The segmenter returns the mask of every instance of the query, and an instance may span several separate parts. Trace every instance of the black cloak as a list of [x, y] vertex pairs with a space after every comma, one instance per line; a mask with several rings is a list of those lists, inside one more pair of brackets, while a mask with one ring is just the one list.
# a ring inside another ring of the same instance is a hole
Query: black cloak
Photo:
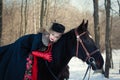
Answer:
[[0, 80], [23, 80], [25, 71], [26, 69], [26, 64], [27, 60], [26, 59], [31, 52], [31, 51], [36, 50], [37, 50], [41, 47], [42, 39], [42, 33], [37, 33], [39, 34], [32, 34], [26, 35], [20, 38], [13, 43], [5, 46], [0, 47]]

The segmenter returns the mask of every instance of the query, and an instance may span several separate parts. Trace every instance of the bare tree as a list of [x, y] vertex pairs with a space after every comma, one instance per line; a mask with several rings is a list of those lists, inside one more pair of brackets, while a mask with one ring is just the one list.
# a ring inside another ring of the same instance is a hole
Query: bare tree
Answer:
[[100, 43], [99, 45], [100, 41], [100, 32], [99, 21], [99, 17], [98, 10], [99, 12], [98, 4], [98, 0], [93, 0], [94, 8], [94, 29], [95, 37], [95, 41], [98, 47], [100, 47]]
[[2, 30], [2, 5], [3, 7], [2, 2], [4, 0], [0, 0], [0, 44], [1, 46], [1, 42]]
[[21, 5], [21, 17], [20, 30], [20, 36], [22, 36], [22, 32], [23, 24], [22, 26], [23, 22], [23, 7], [24, 1], [22, 0]]
[[120, 15], [120, 4], [119, 0], [117, 0], [119, 9], [119, 17]]
[[28, 11], [27, 9], [28, 7], [28, 0], [24, 0], [26, 1], [22, 0], [21, 5], [21, 17], [20, 30], [20, 36], [24, 35], [25, 33], [26, 35], [27, 29], [27, 25], [28, 13], [27, 15]]
[[111, 46], [110, 48], [111, 44], [110, 41], [111, 43], [110, 38], [110, 31], [111, 33], [110, 29], [111, 31], [110, 27], [111, 29], [110, 24], [110, 12], [111, 4], [111, 0], [105, 0], [105, 4], [106, 14], [106, 28], [105, 41], [106, 53], [106, 57], [105, 70], [105, 74], [104, 74], [106, 78], [109, 78], [109, 74], [110, 62], [110, 58]]
[[27, 8], [28, 4], [27, 6], [27, 0], [25, 0], [25, 8], [24, 12], [25, 18], [25, 28], [23, 28], [24, 30], [24, 35], [26, 33], [27, 27], [27, 11], [28, 13]]
[[111, 15], [110, 26], [111, 26], [110, 31], [110, 68], [113, 68], [114, 64], [113, 63], [112, 51], [112, 47], [111, 44], [112, 44], [111, 40], [112, 42], [111, 37], [112, 34], [111, 31], [113, 23], [113, 11], [111, 11]]
[[41, 5], [41, 9], [40, 22], [40, 29], [42, 32], [43, 28], [43, 20], [46, 13], [47, 5], [47, 0], [42, 0]]

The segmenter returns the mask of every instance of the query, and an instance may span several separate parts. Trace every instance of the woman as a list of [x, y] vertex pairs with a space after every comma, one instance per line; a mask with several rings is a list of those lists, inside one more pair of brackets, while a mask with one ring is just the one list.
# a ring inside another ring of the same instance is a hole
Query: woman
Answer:
[[38, 72], [38, 68], [37, 64], [39, 63], [40, 59], [47, 60], [48, 62], [52, 61], [52, 57], [51, 52], [52, 44], [58, 41], [64, 32], [65, 28], [62, 24], [57, 23], [53, 23], [49, 31], [49, 34], [43, 33], [34, 34], [26, 35], [20, 38], [13, 43], [5, 46], [0, 47], [0, 80], [38, 80], [39, 75]]

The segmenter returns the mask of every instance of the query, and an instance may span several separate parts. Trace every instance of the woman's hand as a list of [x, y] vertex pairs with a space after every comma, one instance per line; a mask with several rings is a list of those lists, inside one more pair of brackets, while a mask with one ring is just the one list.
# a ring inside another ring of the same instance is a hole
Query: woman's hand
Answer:
[[50, 52], [46, 53], [38, 51], [32, 51], [32, 54], [37, 57], [43, 58], [43, 59], [48, 61], [49, 62], [53, 61], [52, 60], [52, 54]]

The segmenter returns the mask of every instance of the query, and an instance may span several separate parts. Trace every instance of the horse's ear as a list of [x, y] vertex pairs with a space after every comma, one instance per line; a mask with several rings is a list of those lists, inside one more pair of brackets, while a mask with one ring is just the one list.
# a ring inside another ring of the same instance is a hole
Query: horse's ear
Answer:
[[82, 22], [80, 25], [79, 25], [77, 29], [78, 31], [82, 29], [82, 27], [84, 24], [84, 18]]
[[85, 29], [87, 30], [88, 26], [88, 19], [84, 25]]
[[83, 20], [79, 27], [83, 26], [84, 24], [84, 18]]

